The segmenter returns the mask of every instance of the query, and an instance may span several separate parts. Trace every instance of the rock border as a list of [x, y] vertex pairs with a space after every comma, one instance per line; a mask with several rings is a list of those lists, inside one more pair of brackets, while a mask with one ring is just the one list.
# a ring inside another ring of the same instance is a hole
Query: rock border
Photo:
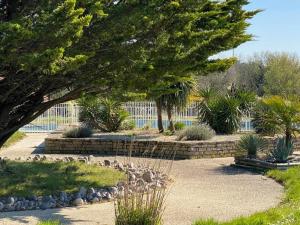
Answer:
[[[90, 204], [110, 202], [124, 195], [125, 187], [130, 193], [139, 190], [142, 186], [144, 190], [151, 188], [166, 188], [170, 180], [168, 176], [158, 171], [154, 171], [153, 169], [135, 165], [132, 163], [124, 164], [116, 160], [105, 160], [102, 162], [96, 161], [93, 155], [88, 156], [70, 157], [57, 158], [44, 155], [34, 155], [25, 158], [19, 157], [13, 160], [17, 161], [30, 162], [39, 161], [56, 162], [60, 161], [65, 162], [69, 162], [76, 161], [88, 164], [95, 164], [102, 167], [112, 168], [123, 172], [127, 175], [129, 182], [119, 181], [116, 186], [103, 188], [89, 187], [78, 187], [79, 191], [72, 193], [67, 193], [63, 191], [51, 195], [41, 196], [16, 197], [14, 196], [0, 197], [0, 212], [22, 211], [31, 210], [43, 210], [55, 208], [73, 207]], [[0, 163], [11, 159], [6, 157], [2, 158], [0, 156]]]

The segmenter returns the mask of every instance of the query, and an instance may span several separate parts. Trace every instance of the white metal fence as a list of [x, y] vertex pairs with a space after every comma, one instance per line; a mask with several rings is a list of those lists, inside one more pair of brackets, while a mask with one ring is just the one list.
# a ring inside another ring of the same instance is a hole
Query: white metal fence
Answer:
[[[35, 120], [29, 124], [20, 129], [25, 132], [51, 132], [56, 130], [64, 126], [73, 124], [77, 124], [79, 121], [79, 115], [80, 107], [72, 102], [57, 105], [48, 110]], [[147, 125], [148, 126], [155, 128], [157, 127], [157, 118], [156, 107], [154, 102], [128, 102], [124, 104], [125, 109], [129, 112], [130, 120], [133, 120], [138, 128], [141, 128]], [[179, 112], [175, 111], [173, 116], [175, 122], [182, 122], [188, 126], [192, 125], [193, 123], [197, 121], [197, 103], [195, 102], [189, 105], [186, 109]], [[253, 130], [251, 119], [248, 117], [243, 117], [240, 130], [244, 132], [251, 131]], [[168, 125], [167, 115], [163, 113], [163, 123], [166, 128]]]

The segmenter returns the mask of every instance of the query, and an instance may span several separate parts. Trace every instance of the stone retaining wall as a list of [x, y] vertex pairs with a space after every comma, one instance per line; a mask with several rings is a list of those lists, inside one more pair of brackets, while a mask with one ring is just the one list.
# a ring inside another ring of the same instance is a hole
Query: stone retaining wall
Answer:
[[[154, 157], [168, 159], [186, 159], [209, 158], [231, 157], [235, 155], [237, 150], [237, 141], [196, 141], [192, 142], [178, 141], [167, 141], [145, 140], [136, 140], [132, 141], [128, 140], [108, 140], [96, 138], [71, 138], [51, 137], [51, 136], [45, 139], [45, 153], [50, 154], [94, 154], [115, 156], [116, 155], [123, 155], [128, 156], [130, 155], [140, 157]], [[275, 140], [272, 138], [268, 138], [270, 149], [275, 145]], [[300, 138], [295, 141], [295, 148], [300, 150]]]

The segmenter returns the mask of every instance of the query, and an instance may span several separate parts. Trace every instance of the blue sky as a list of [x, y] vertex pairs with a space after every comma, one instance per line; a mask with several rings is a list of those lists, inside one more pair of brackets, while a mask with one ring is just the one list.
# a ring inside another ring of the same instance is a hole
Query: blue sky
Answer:
[[[265, 51], [284, 51], [298, 54], [300, 57], [300, 0], [250, 0], [251, 4], [247, 6], [247, 9], [263, 9], [264, 11], [259, 14], [249, 22], [252, 24], [247, 31], [255, 36], [255, 40], [244, 44], [238, 47], [235, 51], [235, 55], [243, 58], [254, 54], [255, 53]], [[220, 54], [222, 56], [232, 55], [232, 51]]]

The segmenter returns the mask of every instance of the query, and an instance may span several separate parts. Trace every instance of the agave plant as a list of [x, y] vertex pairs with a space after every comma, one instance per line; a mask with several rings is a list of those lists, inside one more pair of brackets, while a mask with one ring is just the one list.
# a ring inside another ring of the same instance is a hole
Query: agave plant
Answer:
[[256, 158], [258, 152], [263, 150], [267, 145], [268, 144], [266, 140], [263, 138], [257, 135], [249, 134], [251, 135], [246, 135], [241, 137], [240, 141], [238, 143], [238, 149], [242, 151], [246, 151], [249, 158]]
[[283, 138], [278, 138], [275, 148], [270, 152], [271, 157], [277, 162], [282, 163], [286, 163], [288, 159], [289, 156], [292, 155], [294, 147], [293, 144], [293, 143], [290, 139], [287, 143], [286, 141], [287, 141], [285, 137], [281, 137]]

